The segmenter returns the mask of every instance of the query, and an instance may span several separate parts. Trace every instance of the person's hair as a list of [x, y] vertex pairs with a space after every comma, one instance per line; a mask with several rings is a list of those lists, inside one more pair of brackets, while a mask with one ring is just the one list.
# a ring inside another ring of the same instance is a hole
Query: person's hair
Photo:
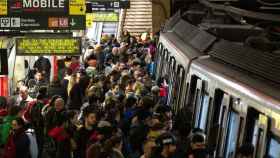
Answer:
[[54, 107], [54, 102], [55, 104], [56, 99], [61, 98], [62, 98], [62, 97], [58, 95], [54, 95], [54, 97], [53, 95], [49, 103], [50, 108], [51, 107]]
[[23, 128], [25, 127], [25, 123], [23, 119], [21, 117], [17, 117], [14, 119], [17, 123], [17, 124]]
[[35, 87], [36, 83], [36, 80], [34, 79], [30, 79], [28, 82], [28, 87], [31, 88]]
[[70, 110], [66, 112], [66, 115], [69, 120], [74, 118], [74, 116], [78, 114], [78, 111], [76, 110]]
[[18, 106], [11, 106], [8, 111], [9, 115], [14, 116], [18, 115], [18, 114], [21, 110], [22, 109]]
[[0, 96], [0, 108], [6, 108], [7, 106], [7, 100], [4, 96]]
[[39, 88], [38, 93], [36, 97], [39, 101], [40, 100], [43, 99], [47, 97], [47, 92], [48, 88], [45, 86], [43, 86]]
[[247, 143], [243, 144], [237, 151], [239, 155], [240, 153], [240, 155], [248, 157], [253, 155], [254, 151], [254, 146], [250, 143]]
[[125, 99], [125, 106], [126, 108], [130, 108], [134, 105], [136, 104], [137, 100], [135, 97], [129, 97]]
[[141, 98], [143, 108], [148, 110], [149, 109], [152, 107], [153, 107], [153, 101], [151, 97], [149, 96], [145, 96]]
[[71, 68], [67, 68], [66, 70], [66, 74], [70, 76], [73, 74], [73, 70]]
[[195, 133], [194, 134], [192, 137], [191, 142], [194, 143], [204, 143], [205, 142], [205, 138], [203, 134], [199, 132]]
[[95, 114], [97, 121], [99, 117], [98, 118], [98, 113], [93, 107], [89, 106], [87, 107], [83, 110], [83, 117], [86, 118], [91, 114]]
[[120, 144], [121, 144], [122, 140], [122, 137], [120, 136], [114, 135], [116, 136], [113, 136], [109, 139], [105, 141], [104, 145], [104, 149], [105, 155], [110, 155], [112, 152], [114, 147], [115, 147]]

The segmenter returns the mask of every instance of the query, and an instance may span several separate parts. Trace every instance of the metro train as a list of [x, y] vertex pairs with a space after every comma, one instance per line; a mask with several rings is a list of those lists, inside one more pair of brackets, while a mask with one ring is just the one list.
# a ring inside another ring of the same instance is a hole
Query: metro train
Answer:
[[168, 99], [167, 104], [171, 106], [175, 114], [186, 112], [185, 121], [191, 124], [192, 128], [200, 128], [205, 132], [208, 146], [214, 149], [213, 157], [217, 157], [230, 158], [237, 157], [237, 150], [242, 144], [249, 143], [254, 146], [254, 157], [259, 158], [280, 158], [280, 84], [277, 72], [279, 72], [279, 55], [273, 58], [270, 56], [263, 57], [264, 53], [243, 45], [217, 38], [182, 19], [173, 17], [170, 21], [169, 28], [161, 33], [157, 48], [156, 67], [156, 74], [157, 78], [165, 77], [168, 83]]

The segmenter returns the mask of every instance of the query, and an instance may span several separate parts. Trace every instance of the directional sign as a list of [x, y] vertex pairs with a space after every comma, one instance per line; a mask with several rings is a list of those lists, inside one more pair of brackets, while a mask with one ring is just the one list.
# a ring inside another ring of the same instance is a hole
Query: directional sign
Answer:
[[86, 4], [85, 0], [70, 0], [69, 5], [69, 14], [72, 15], [85, 15], [86, 10], [86, 6], [85, 6]]
[[[100, 10], [101, 9], [107, 10], [108, 9], [117, 9], [124, 8], [126, 9], [130, 7], [130, 1], [128, 0], [88, 0], [89, 4], [87, 5], [91, 5], [92, 11]], [[90, 10], [89, 12], [91, 12]]]
[[65, 29], [72, 30], [82, 30], [86, 28], [86, 22], [85, 16], [35, 16], [31, 17], [29, 16], [9, 17], [0, 16], [0, 30], [2, 29], [17, 30], [48, 30], [46, 29], [55, 30], [61, 30]]
[[7, 7], [8, 3], [7, 5], [7, 0], [0, 0], [0, 15], [7, 15], [8, 11], [8, 5]]
[[87, 28], [91, 28], [93, 25], [93, 18], [94, 18], [92, 13], [87, 13], [86, 16], [86, 26]]

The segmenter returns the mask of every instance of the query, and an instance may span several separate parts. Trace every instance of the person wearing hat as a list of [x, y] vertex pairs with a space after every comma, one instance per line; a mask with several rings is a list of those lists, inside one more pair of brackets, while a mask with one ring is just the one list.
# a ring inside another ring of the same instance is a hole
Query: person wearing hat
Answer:
[[151, 158], [171, 158], [174, 154], [176, 150], [176, 138], [173, 134], [169, 133], [164, 133], [158, 137], [155, 142], [156, 143], [156, 147], [154, 148], [153, 149], [151, 156]]
[[206, 140], [205, 142], [206, 138], [204, 137], [206, 137], [204, 133], [198, 131], [198, 132], [193, 133], [193, 135], [191, 137], [190, 149], [187, 153], [187, 158], [206, 158], [208, 155], [207, 147], [206, 146]]

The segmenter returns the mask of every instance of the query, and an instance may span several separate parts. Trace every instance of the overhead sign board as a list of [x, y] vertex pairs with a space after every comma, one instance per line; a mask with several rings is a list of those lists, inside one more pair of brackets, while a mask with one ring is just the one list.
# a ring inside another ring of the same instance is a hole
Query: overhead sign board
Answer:
[[81, 38], [66, 38], [60, 37], [62, 38], [17, 38], [16, 41], [16, 51], [17, 55], [36, 55], [34, 56], [41, 55], [80, 55], [81, 53]]
[[119, 20], [119, 14], [115, 12], [92, 12], [94, 13], [89, 13], [85, 16], [92, 16], [92, 20], [95, 22], [118, 22]]
[[61, 30], [65, 29], [72, 30], [82, 30], [86, 28], [86, 22], [85, 13], [86, 9], [85, 4], [85, 0], [0, 0], [0, 29], [17, 30]]
[[17, 30], [35, 30], [33, 29], [40, 30], [45, 30], [49, 29], [54, 30], [61, 30], [65, 29], [72, 30], [78, 30], [85, 29], [85, 16], [31, 16], [21, 16], [15, 17], [17, 16], [11, 17], [1, 16], [0, 19], [0, 30], [2, 29]]
[[128, 0], [89, 0], [87, 5], [90, 7], [87, 7], [92, 9], [90, 10], [86, 10], [89, 12], [93, 11], [97, 11], [104, 10], [102, 11], [117, 9], [125, 8], [126, 9], [130, 7], [130, 1]]
[[0, 15], [7, 15], [8, 13], [8, 5], [7, 0], [0, 0]]
[[69, 14], [72, 15], [85, 15], [86, 9], [86, 4], [85, 0], [70, 0], [69, 5]]

